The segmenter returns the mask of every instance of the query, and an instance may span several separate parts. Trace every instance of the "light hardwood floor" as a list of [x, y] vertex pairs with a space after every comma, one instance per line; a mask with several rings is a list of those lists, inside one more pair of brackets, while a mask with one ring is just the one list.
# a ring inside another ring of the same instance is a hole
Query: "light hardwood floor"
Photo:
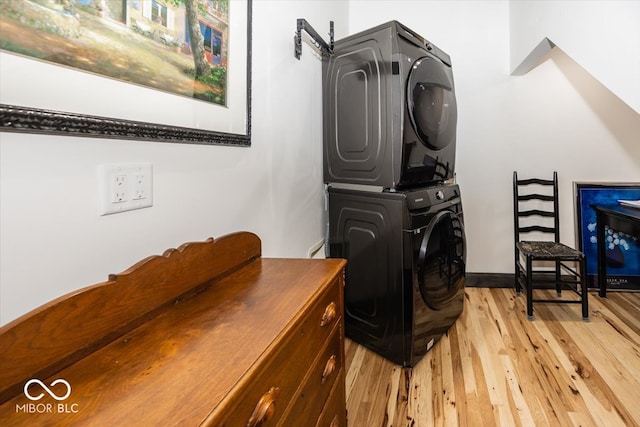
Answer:
[[579, 305], [555, 304], [534, 304], [535, 321], [527, 321], [524, 295], [516, 298], [514, 289], [467, 288], [464, 312], [451, 329], [413, 369], [399, 367], [348, 339], [346, 346], [348, 426], [353, 427], [403, 426], [412, 427], [445, 426], [640, 426], [640, 293], [610, 292], [607, 299], [602, 299], [594, 292], [590, 293], [590, 322], [582, 322]]

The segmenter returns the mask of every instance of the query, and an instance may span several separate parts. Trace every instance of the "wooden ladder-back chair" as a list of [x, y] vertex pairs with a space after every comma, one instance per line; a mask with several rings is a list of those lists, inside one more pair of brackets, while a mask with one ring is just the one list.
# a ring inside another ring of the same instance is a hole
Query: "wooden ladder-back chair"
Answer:
[[[518, 179], [517, 172], [513, 172], [514, 229], [515, 239], [515, 285], [517, 296], [524, 286], [526, 293], [527, 313], [529, 320], [533, 320], [533, 302], [581, 304], [583, 320], [587, 321], [589, 317], [588, 306], [588, 290], [586, 279], [585, 257], [583, 253], [560, 242], [558, 198], [558, 185], [557, 172], [554, 172], [552, 180], [534, 178], [526, 179]], [[555, 284], [557, 299], [546, 299], [534, 298], [533, 292], [534, 288], [542, 288], [540, 284], [546, 284], [549, 289], [549, 283]], [[555, 271], [545, 270], [533, 265], [546, 261], [555, 263]], [[562, 299], [562, 289], [567, 289], [578, 295], [579, 299]], [[536, 240], [521, 240], [521, 234], [536, 233]]]

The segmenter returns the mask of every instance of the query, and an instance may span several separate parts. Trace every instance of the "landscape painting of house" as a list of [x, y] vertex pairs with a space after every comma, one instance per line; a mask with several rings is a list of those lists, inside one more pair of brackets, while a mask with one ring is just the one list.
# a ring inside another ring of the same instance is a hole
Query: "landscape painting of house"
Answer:
[[0, 46], [2, 50], [155, 89], [226, 106], [226, 83], [229, 36], [229, 0], [25, 0], [0, 2]]

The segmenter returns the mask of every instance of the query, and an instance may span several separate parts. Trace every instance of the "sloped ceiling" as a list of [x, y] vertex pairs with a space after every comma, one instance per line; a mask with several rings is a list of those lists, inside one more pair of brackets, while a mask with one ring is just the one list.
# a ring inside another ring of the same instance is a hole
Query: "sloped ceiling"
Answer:
[[555, 46], [555, 45], [552, 41], [545, 37], [540, 42], [524, 59], [511, 73], [513, 75], [519, 76], [523, 75], [527, 73], [537, 66], [550, 52]]
[[509, 4], [510, 8], [510, 50], [512, 75], [524, 75], [544, 60], [552, 49], [557, 46], [637, 113], [640, 114], [640, 1], [585, 1], [563, 0], [548, 2], [521, 0], [511, 0]]

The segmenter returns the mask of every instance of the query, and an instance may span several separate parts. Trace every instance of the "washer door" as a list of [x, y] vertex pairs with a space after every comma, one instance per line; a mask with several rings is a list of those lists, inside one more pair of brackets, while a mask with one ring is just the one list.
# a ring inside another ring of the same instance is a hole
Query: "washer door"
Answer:
[[457, 214], [451, 211], [440, 211], [432, 220], [427, 227], [423, 236], [418, 255], [418, 284], [421, 296], [427, 306], [433, 310], [440, 310], [446, 308], [464, 286], [465, 276], [466, 246], [463, 225]]
[[439, 150], [454, 142], [457, 122], [457, 108], [451, 73], [451, 69], [437, 59], [429, 57], [422, 57], [414, 63], [410, 72], [407, 85], [407, 97], [409, 115], [414, 129], [423, 144], [430, 149]]

